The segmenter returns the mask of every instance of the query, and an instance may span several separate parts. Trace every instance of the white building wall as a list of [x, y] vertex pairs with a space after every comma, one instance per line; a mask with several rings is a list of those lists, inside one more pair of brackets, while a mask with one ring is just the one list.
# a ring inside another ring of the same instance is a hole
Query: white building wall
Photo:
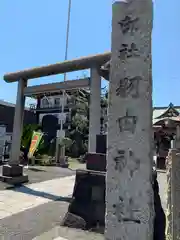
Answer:
[[[57, 95], [55, 96], [50, 96], [46, 97], [45, 95], [45, 97], [41, 99], [40, 107], [42, 108], [53, 107], [62, 107], [63, 103], [63, 98], [64, 100], [64, 104], [66, 107], [67, 103], [67, 96], [64, 96], [64, 99], [63, 96], [61, 95]], [[55, 101], [59, 99], [59, 104]]]

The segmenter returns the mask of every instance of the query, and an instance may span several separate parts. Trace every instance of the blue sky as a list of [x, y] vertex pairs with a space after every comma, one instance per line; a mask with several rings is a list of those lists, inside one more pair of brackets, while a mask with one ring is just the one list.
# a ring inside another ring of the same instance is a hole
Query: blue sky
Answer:
[[[53, 63], [64, 60], [68, 0], [0, 0], [0, 27], [1, 31], [0, 46], [0, 98], [15, 103], [17, 83], [8, 84], [3, 81], [3, 73], [10, 72], [27, 68]], [[180, 106], [180, 75], [179, 77], [180, 63], [179, 59], [180, 51], [179, 43], [180, 39], [180, 16], [179, 12], [180, 6], [180, 0], [175, 0], [171, 4], [169, 0], [156, 0], [154, 7], [153, 51], [153, 97], [154, 105], [158, 106], [167, 105], [171, 102]], [[111, 8], [112, 0], [72, 0], [72, 10], [68, 59], [74, 58], [91, 54], [95, 54], [110, 50], [111, 46]], [[32, 80], [29, 85], [59, 81], [63, 79], [62, 75]], [[84, 71], [68, 74], [69, 79], [80, 77], [87, 72]]]

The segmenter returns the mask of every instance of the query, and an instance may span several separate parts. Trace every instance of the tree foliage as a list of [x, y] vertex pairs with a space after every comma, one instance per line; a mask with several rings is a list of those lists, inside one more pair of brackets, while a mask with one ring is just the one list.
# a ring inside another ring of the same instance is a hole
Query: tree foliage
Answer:
[[36, 124], [30, 124], [26, 125], [23, 127], [23, 131], [21, 141], [21, 146], [25, 148], [28, 148], [30, 146], [31, 140], [33, 133], [33, 131], [36, 131], [40, 129], [40, 126]]
[[74, 95], [75, 101], [75, 105], [71, 110], [71, 125], [70, 129], [66, 132], [66, 136], [70, 138], [72, 140], [72, 144], [68, 152], [69, 155], [73, 157], [78, 157], [86, 152], [87, 152], [87, 144], [89, 129], [88, 131], [89, 119], [89, 93], [84, 91], [79, 91]]
[[[66, 131], [66, 135], [61, 144], [66, 146], [66, 154], [73, 157], [78, 157], [81, 155], [85, 154], [88, 150], [88, 146], [89, 124], [89, 100], [90, 94], [88, 91], [82, 90], [78, 90], [78, 91], [74, 93], [71, 97], [75, 100], [75, 104], [72, 106], [71, 111], [71, 124], [70, 128]], [[24, 127], [23, 131], [21, 144], [25, 147], [28, 147], [30, 144], [33, 132], [34, 131], [36, 131], [41, 127], [37, 125], [28, 125]], [[42, 140], [40, 144], [37, 152], [40, 154], [48, 154], [48, 152], [51, 156], [55, 150], [55, 138], [48, 147], [47, 145], [45, 148], [43, 141], [43, 137]], [[108, 102], [108, 93], [106, 90], [101, 98], [101, 107], [103, 108], [107, 108]]]

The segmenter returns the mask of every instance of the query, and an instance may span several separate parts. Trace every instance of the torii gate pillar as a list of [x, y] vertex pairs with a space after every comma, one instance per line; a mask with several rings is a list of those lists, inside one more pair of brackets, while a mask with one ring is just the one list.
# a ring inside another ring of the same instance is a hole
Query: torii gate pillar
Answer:
[[10, 159], [8, 164], [3, 166], [1, 180], [10, 184], [18, 184], [23, 183], [28, 181], [28, 177], [27, 175], [23, 175], [23, 166], [19, 166], [20, 147], [21, 143], [21, 139], [23, 124], [24, 108], [25, 104], [24, 89], [27, 85], [27, 81], [22, 79], [21, 78], [18, 82], [17, 96], [16, 101], [15, 111], [14, 118], [13, 128], [12, 145], [11, 150]]
[[100, 133], [100, 127], [101, 109], [101, 78], [100, 74], [99, 69], [98, 67], [93, 67], [92, 69], [91, 67], [90, 84], [90, 98], [89, 117], [90, 117], [89, 122], [89, 135], [88, 152], [91, 153], [95, 153], [96, 151], [96, 135], [99, 135]]

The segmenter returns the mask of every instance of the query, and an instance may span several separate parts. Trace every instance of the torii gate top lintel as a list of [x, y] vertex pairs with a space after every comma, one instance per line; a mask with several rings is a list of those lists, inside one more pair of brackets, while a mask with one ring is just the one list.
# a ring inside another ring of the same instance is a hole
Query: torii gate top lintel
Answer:
[[82, 70], [90, 68], [95, 65], [100, 66], [100, 67], [104, 64], [110, 60], [111, 55], [110, 51], [105, 53], [96, 55], [93, 55], [66, 61], [54, 64], [29, 69], [10, 73], [5, 74], [4, 76], [4, 80], [9, 83], [18, 81], [20, 79], [27, 79], [25, 80], [31, 79], [48, 76], [52, 75], [61, 74], [67, 72]]

